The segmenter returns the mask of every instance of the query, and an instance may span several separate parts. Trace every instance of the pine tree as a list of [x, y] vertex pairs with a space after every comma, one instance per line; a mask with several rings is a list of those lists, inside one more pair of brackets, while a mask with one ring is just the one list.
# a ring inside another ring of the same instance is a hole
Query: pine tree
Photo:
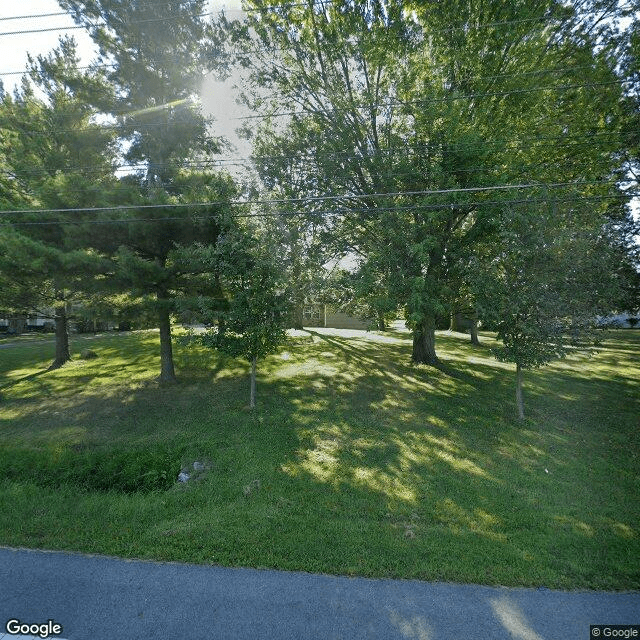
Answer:
[[219, 215], [223, 205], [193, 208], [186, 206], [189, 202], [226, 201], [235, 190], [227, 178], [196, 170], [191, 173], [185, 168], [205, 164], [221, 145], [212, 137], [196, 98], [204, 73], [220, 62], [216, 54], [213, 29], [204, 21], [206, 0], [166, 2], [103, 0], [61, 0], [61, 5], [72, 12], [76, 21], [86, 27], [99, 48], [100, 61], [111, 64], [109, 80], [114, 88], [114, 100], [103, 108], [117, 121], [116, 131], [126, 150], [125, 161], [140, 168], [134, 174], [123, 179], [119, 203], [129, 207], [128, 212], [118, 214], [122, 221], [100, 249], [115, 256], [117, 281], [152, 303], [160, 331], [161, 381], [167, 383], [175, 381], [172, 347], [171, 318], [176, 310], [177, 278], [184, 276], [171, 256], [177, 246], [198, 241], [215, 243], [220, 229]]
[[13, 96], [3, 93], [0, 104], [1, 152], [10, 171], [9, 184], [14, 196], [5, 201], [4, 225], [10, 225], [0, 237], [0, 268], [17, 285], [5, 290], [7, 297], [1, 305], [25, 313], [51, 314], [55, 322], [56, 354], [51, 368], [61, 367], [70, 358], [68, 320], [72, 306], [80, 301], [93, 275], [102, 269], [101, 261], [84, 246], [79, 245], [75, 231], [87, 216], [83, 209], [99, 206], [108, 185], [113, 182], [113, 166], [115, 151], [113, 132], [95, 123], [91, 101], [103, 99], [110, 92], [102, 72], [95, 70], [79, 71], [75, 41], [61, 38], [59, 47], [47, 56], [30, 59], [30, 70]]

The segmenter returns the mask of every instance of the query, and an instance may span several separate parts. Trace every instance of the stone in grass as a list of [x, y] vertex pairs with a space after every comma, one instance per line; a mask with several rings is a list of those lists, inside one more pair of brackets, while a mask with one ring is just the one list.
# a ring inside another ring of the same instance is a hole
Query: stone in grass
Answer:
[[255, 479], [249, 484], [243, 487], [243, 492], [246, 498], [254, 492], [259, 490], [261, 485], [260, 481], [259, 479]]
[[199, 480], [209, 467], [205, 463], [198, 461], [194, 461], [191, 466], [194, 472], [191, 472], [190, 466], [186, 466], [182, 468], [178, 476], [177, 481], [182, 483], [186, 483], [192, 480]]
[[86, 360], [93, 359], [98, 357], [98, 354], [94, 351], [90, 349], [86, 349], [81, 352], [80, 357], [82, 359]]

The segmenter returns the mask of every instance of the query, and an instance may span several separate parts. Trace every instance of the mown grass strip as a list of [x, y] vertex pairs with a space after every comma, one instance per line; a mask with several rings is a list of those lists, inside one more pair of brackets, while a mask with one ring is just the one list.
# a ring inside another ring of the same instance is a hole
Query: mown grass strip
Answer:
[[[0, 367], [5, 382], [0, 403], [0, 442], [4, 451], [0, 487], [0, 543], [9, 545], [77, 550], [133, 557], [293, 569], [352, 575], [386, 576], [494, 584], [607, 589], [640, 589], [640, 479], [638, 331], [615, 332], [599, 353], [574, 357], [526, 376], [525, 391], [529, 417], [524, 423], [514, 419], [512, 368], [494, 361], [486, 345], [473, 348], [462, 334], [439, 334], [443, 370], [411, 365], [409, 334], [310, 331], [296, 337], [260, 368], [258, 409], [247, 411], [247, 365], [177, 345], [175, 352], [181, 383], [168, 389], [157, 386], [157, 334], [150, 332], [74, 340], [75, 360], [60, 370], [44, 373], [52, 346], [32, 344], [0, 351]], [[169, 476], [196, 461], [206, 464], [206, 471], [194, 482], [147, 486], [139, 479], [168, 463]], [[81, 361], [76, 355], [90, 343], [98, 358]], [[81, 480], [102, 474], [112, 486]]]

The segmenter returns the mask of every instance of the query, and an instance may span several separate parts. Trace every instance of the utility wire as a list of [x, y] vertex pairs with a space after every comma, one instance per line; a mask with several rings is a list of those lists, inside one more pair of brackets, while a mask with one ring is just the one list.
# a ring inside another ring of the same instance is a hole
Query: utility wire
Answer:
[[71, 16], [71, 14], [65, 11], [61, 12], [57, 12], [36, 14], [28, 15], [8, 16], [0, 17], [0, 21], [22, 20], [27, 19], [33, 19], [49, 17], [60, 16]]
[[[392, 180], [398, 178], [427, 179], [432, 174], [457, 177], [461, 174], [481, 174], [487, 176], [505, 175], [505, 169], [503, 165], [471, 167], [461, 169], [443, 169], [437, 168], [437, 171], [422, 170], [418, 169], [414, 170], [395, 171], [382, 169], [375, 175], [384, 180]], [[528, 171], [536, 169], [540, 170], [550, 167], [557, 167], [557, 160], [550, 160], [546, 161], [509, 166], [508, 174], [526, 177]], [[64, 193], [91, 193], [92, 189], [108, 189], [109, 193], [126, 192], [130, 190], [130, 185], [118, 182], [114, 185], [96, 183], [88, 188], [65, 188]], [[50, 175], [50, 171], [42, 170], [27, 172], [2, 172], [11, 179], [28, 178], [37, 175]], [[211, 164], [200, 165], [192, 162], [188, 167], [202, 170], [211, 169], [218, 169], [223, 170], [230, 166], [211, 166]], [[170, 182], [158, 184], [158, 186], [170, 193], [174, 187]], [[105, 173], [104, 169], [96, 168], [92, 170], [87, 168], [83, 170], [83, 174], [90, 173]], [[247, 164], [238, 163], [234, 165], [253, 172], [255, 168]], [[576, 170], [580, 170], [581, 166], [577, 164], [570, 167]], [[118, 179], [112, 174], [106, 174], [107, 178]], [[27, 191], [32, 191], [27, 183], [23, 188]], [[66, 172], [62, 174], [75, 176], [77, 173]], [[138, 172], [147, 170], [136, 166]], [[173, 168], [188, 168], [184, 165]], [[310, 159], [300, 159], [308, 162]], [[62, 175], [58, 171], [57, 176]], [[603, 184], [601, 181], [595, 184]], [[127, 175], [137, 175], [133, 173]]]
[[[434, 34], [449, 33], [460, 30], [464, 31], [506, 26], [524, 23], [554, 21], [555, 16], [543, 16], [476, 24], [468, 23], [449, 26], [441, 29], [429, 31]], [[37, 33], [48, 31], [64, 31], [74, 29], [85, 29], [85, 24], [66, 27], [55, 27], [40, 29], [19, 30], [1, 33], [0, 36], [4, 36]], [[304, 3], [291, 3], [293, 4], [275, 5], [240, 10], [230, 9], [225, 12], [249, 13], [254, 12], [267, 12], [272, 9], [276, 9], [300, 7], [309, 7]], [[65, 12], [42, 14], [8, 17], [0, 18], [1, 21], [69, 15], [73, 18], [73, 13]], [[139, 20], [132, 20], [126, 24], [142, 24], [152, 22], [175, 20], [175, 16], [165, 16], [167, 17]], [[223, 11], [212, 11], [188, 16], [195, 18], [204, 17], [219, 14]], [[89, 27], [109, 27], [109, 24], [93, 24]], [[321, 2], [313, 5], [322, 6], [333, 3]], [[171, 5], [173, 3], [167, 3], [163, 6]], [[158, 6], [156, 5], [144, 5], [148, 6]]]
[[[587, 69], [593, 69], [593, 65], [575, 65], [575, 66], [547, 69], [518, 73], [508, 73], [496, 74], [488, 76], [465, 76], [458, 79], [457, 83], [475, 82], [505, 78], [515, 78], [553, 74], [560, 73], [570, 73], [576, 71], [581, 71]], [[103, 69], [116, 67], [117, 63], [100, 63], [102, 64], [85, 65], [71, 68], [72, 71], [84, 71], [92, 69]], [[19, 75], [28, 75], [31, 70], [18, 70], [14, 71], [0, 71], [0, 76]], [[161, 58], [145, 59], [149, 63], [163, 61], [169, 62], [173, 60], [171, 57]], [[260, 100], [267, 100], [279, 97], [276, 95], [269, 95], [265, 96], [260, 96]], [[179, 59], [175, 58], [176, 62]]]
[[[489, 147], [503, 145], [513, 149], [515, 145], [523, 146], [541, 142], [552, 145], [557, 149], [574, 149], [601, 142], [596, 138], [611, 136], [617, 136], [618, 132], [602, 130], [598, 132], [583, 134], [526, 137], [485, 140], [479, 143], [474, 142], [449, 144], [438, 142], [377, 149], [372, 149], [370, 153], [355, 153], [353, 149], [347, 150], [321, 152], [317, 154], [303, 155], [269, 155], [227, 159], [219, 158], [181, 163], [149, 163], [154, 168], [169, 167], [173, 168], [217, 165], [221, 167], [237, 164], [261, 163], [265, 165], [268, 161], [295, 160], [301, 162], [314, 162], [323, 157], [340, 157], [345, 161], [353, 160], [358, 161], [374, 160], [378, 157], [391, 158], [395, 152], [407, 156], [407, 150], [445, 152], [465, 151], [477, 149], [485, 150]], [[47, 168], [20, 171], [0, 170], [0, 174], [15, 176], [24, 176], [51, 172]], [[139, 164], [119, 164], [111, 170], [118, 171], [130, 169], [148, 170], [148, 166]], [[67, 167], [69, 172], [76, 171], [101, 172], [105, 169], [85, 166]], [[46, 132], [26, 132], [32, 134], [44, 135]], [[56, 166], [55, 171], [65, 168]]]
[[[57, 27], [53, 27], [37, 29], [27, 30], [20, 30], [0, 33], [0, 36], [8, 36], [29, 34], [38, 33], [58, 31], [66, 31], [83, 29], [86, 27], [82, 26], [74, 25], [76, 26]], [[95, 25], [98, 26], [103, 26], [101, 25]]]
[[324, 196], [308, 196], [297, 198], [287, 198], [244, 200], [224, 200], [199, 202], [119, 205], [115, 206], [93, 207], [53, 208], [7, 210], [0, 212], [4, 216], [14, 214], [75, 213], [83, 212], [116, 211], [138, 209], [156, 209], [211, 206], [218, 205], [264, 205], [324, 202], [335, 200], [359, 200], [373, 198], [446, 195], [452, 194], [486, 192], [529, 189], [552, 189], [565, 187], [600, 186], [615, 186], [615, 183], [606, 183], [599, 181], [586, 182], [537, 183], [455, 188], [430, 190], [420, 190], [378, 193], [330, 195]]
[[229, 120], [263, 119], [277, 117], [290, 117], [298, 115], [307, 115], [349, 112], [353, 109], [371, 109], [372, 106], [378, 109], [382, 107], [400, 107], [410, 105], [416, 105], [445, 102], [451, 102], [459, 100], [489, 97], [503, 97], [511, 95], [525, 94], [537, 91], [562, 91], [580, 88], [594, 88], [629, 83], [633, 80], [618, 79], [613, 81], [597, 83], [573, 84], [569, 85], [537, 87], [499, 92], [481, 93], [411, 101], [398, 101], [385, 104], [359, 106], [340, 108], [304, 110], [266, 114], [262, 114], [234, 117]]
[[[77, 71], [85, 71], [91, 69], [103, 69], [117, 67], [117, 63], [102, 63], [104, 64], [91, 65], [87, 65], [75, 67], [68, 70]], [[28, 70], [23, 70], [21, 71], [12, 71], [0, 72], [0, 77], [4, 76], [19, 75], [29, 75], [30, 71]]]
[[[53, 27], [34, 29], [17, 30], [13, 31], [0, 33], [0, 36], [7, 36], [29, 34], [46, 32], [74, 30], [99, 27], [110, 28], [110, 25], [106, 23], [98, 23], [96, 24], [67, 26], [59, 27]], [[127, 21], [127, 25], [132, 25], [163, 22], [177, 20], [175, 15], [162, 17]], [[30, 16], [22, 16], [1, 18], [0, 20], [23, 19], [66, 15], [73, 18], [73, 13], [63, 12], [58, 13], [44, 14]], [[223, 11], [210, 11], [198, 14], [192, 14], [182, 17], [199, 18], [216, 15]], [[301, 4], [295, 4], [291, 5], [276, 5], [264, 8], [265, 10], [289, 6], [293, 7], [298, 6], [304, 7], [309, 5]], [[244, 10], [232, 10], [230, 11], [244, 13]], [[165, 6], [173, 4], [166, 2]], [[157, 6], [155, 5], [145, 5], [148, 6]]]
[[[56, 16], [73, 16], [70, 12], [63, 11], [61, 12], [12, 16], [0, 17], [0, 21], [20, 20]], [[308, 7], [308, 3], [289, 3], [291, 4], [274, 5], [262, 7], [258, 9], [250, 9], [253, 11], [264, 11], [276, 8], [278, 9], [288, 7]], [[151, 7], [156, 8], [164, 6], [175, 6], [175, 0], [169, 2], [159, 3], [154, 2], [141, 4], [138, 4], [136, 8]], [[217, 12], [208, 12], [212, 14], [221, 12], [246, 13], [244, 9], [222, 9]], [[331, 4], [324, 0], [319, 4]]]
[[[39, 14], [23, 15], [1, 17], [0, 21], [18, 20], [54, 16], [60, 16], [65, 15], [72, 16], [73, 12], [64, 11], [59, 12]], [[170, 0], [170, 1], [161, 3], [157, 2], [140, 3], [135, 6], [138, 10], [144, 7], [151, 7], [155, 8], [165, 6], [174, 6], [176, 1], [177, 0]]]
[[[438, 169], [434, 174], [456, 176], [460, 174], [470, 174], [479, 173], [491, 175], [497, 172], [504, 173], [505, 169], [503, 165], [495, 165], [455, 169]], [[249, 171], [256, 170], [248, 162], [244, 163], [239, 162], [222, 165], [213, 165], [209, 163], [194, 163], [179, 165], [154, 165], [154, 168], [167, 167], [178, 169], [187, 168], [199, 170], [214, 169], [223, 169], [236, 166]], [[427, 175], [433, 172], [417, 169], [413, 171], [409, 169], [402, 171], [391, 171], [382, 169], [378, 172], [380, 176], [386, 179], [411, 176], [415, 177]], [[557, 166], [557, 160], [550, 160], [529, 164], [522, 164], [510, 166], [509, 171], [521, 175], [530, 169], [552, 166]], [[51, 175], [51, 171], [44, 169], [17, 172], [7, 171], [0, 171], [0, 173], [15, 179], [27, 176]], [[57, 171], [55, 176], [66, 175], [76, 176], [80, 170], [83, 175], [89, 173], [104, 173], [110, 178], [114, 177], [113, 173], [108, 174], [102, 168], [87, 168], [75, 170]], [[73, 189], [65, 188], [65, 193], [85, 193], [92, 190], [79, 188]], [[125, 175], [131, 176], [147, 170], [147, 168], [136, 165], [130, 166], [137, 170]], [[110, 188], [110, 192], [127, 191], [130, 187], [123, 185]], [[173, 188], [170, 182], [159, 186], [168, 190]], [[98, 189], [104, 188], [98, 182], [93, 188]], [[121, 167], [115, 170], [121, 172], [126, 169]], [[300, 158], [308, 163], [309, 159]], [[577, 164], [575, 168], [580, 168]]]
[[[467, 29], [472, 28], [477, 29], [485, 27], [491, 27], [499, 25], [506, 26], [524, 22], [543, 21], [547, 19], [545, 16], [539, 18], [523, 19], [475, 25], [462, 25], [440, 30], [441, 33], [463, 29]], [[75, 26], [53, 27], [34, 29], [26, 29], [0, 33], [0, 36], [6, 36], [28, 34], [55, 31], [65, 31], [70, 30], [85, 29], [87, 25], [73, 25]], [[167, 17], [139, 20], [127, 21], [129, 25], [175, 20], [176, 16], [165, 16]], [[214, 15], [220, 12], [205, 12], [205, 13], [186, 16], [196, 18]], [[91, 24], [90, 27], [110, 27], [105, 23], [99, 24]], [[277, 9], [282, 8], [279, 6], [272, 6], [264, 9]], [[72, 13], [61, 13], [57, 15], [67, 15], [72, 18]], [[290, 5], [293, 6], [307, 6], [305, 5]], [[6, 21], [11, 18], [5, 18]], [[438, 31], [433, 32], [438, 34]], [[249, 12], [255, 10], [251, 9]]]
[[[511, 206], [517, 204], [560, 204], [574, 202], [594, 202], [633, 197], [639, 197], [640, 193], [626, 194], [615, 194], [596, 196], [581, 196], [558, 198], [531, 198], [484, 201], [454, 202], [438, 204], [429, 204], [415, 205], [403, 207], [370, 208], [345, 208], [336, 210], [316, 211], [275, 211], [238, 213], [229, 217], [233, 219], [240, 218], [257, 218], [290, 217], [314, 215], [330, 216], [362, 212], [367, 212], [375, 215], [384, 212], [416, 210], [437, 210], [461, 207], [496, 206]], [[126, 224], [144, 222], [153, 223], [175, 221], [185, 222], [185, 217], [164, 217], [162, 218], [136, 218], [92, 220], [69, 220], [14, 222], [4, 223], [0, 222], [0, 226], [67, 225]], [[205, 220], [217, 218], [219, 214], [191, 217], [190, 220]], [[190, 205], [176, 205], [185, 207]]]
[[[537, 17], [479, 23], [475, 24], [470, 22], [454, 24], [440, 29], [429, 31], [436, 34], [449, 33], [461, 30], [465, 31], [514, 25], [519, 24], [552, 20], [558, 19], [550, 14]], [[242, 14], [261, 13], [289, 8], [308, 8], [308, 3], [286, 3], [288, 4], [269, 5], [261, 7], [251, 7], [247, 9], [222, 9], [193, 15], [192, 17], [200, 17], [225, 13], [238, 13]], [[4, 21], [34, 19], [61, 16], [73, 17], [73, 13], [64, 11], [60, 12], [0, 17], [0, 21]], [[148, 3], [138, 6], [138, 8], [147, 7], [157, 8], [164, 6], [172, 6], [174, 2]], [[334, 3], [323, 0], [312, 4], [314, 6], [330, 6]], [[622, 11], [633, 7], [628, 5], [617, 7]], [[158, 20], [173, 20], [176, 16], [167, 16]], [[35, 32], [30, 30], [15, 33], [30, 33]], [[132, 21], [127, 24], [137, 24], [137, 21]], [[8, 34], [0, 34], [1, 35], [13, 35], [14, 33]], [[99, 27], [108, 25], [95, 25]], [[66, 29], [63, 26], [60, 30]]]
[[[612, 81], [596, 83], [588, 83], [554, 86], [543, 86], [499, 92], [482, 93], [409, 101], [405, 102], [399, 101], [374, 105], [366, 105], [343, 108], [305, 110], [267, 114], [260, 114], [234, 117], [228, 119], [235, 121], [242, 120], [265, 119], [276, 117], [338, 113], [350, 111], [354, 108], [358, 110], [371, 109], [372, 106], [377, 109], [393, 107], [401, 107], [409, 105], [421, 105], [433, 103], [450, 102], [465, 99], [472, 99], [480, 97], [502, 97], [530, 93], [538, 91], [563, 91], [582, 88], [595, 88], [628, 83], [632, 80], [617, 79]], [[53, 133], [72, 133], [86, 131], [94, 131], [99, 128], [105, 130], [140, 129], [145, 128], [175, 126], [192, 124], [192, 122], [177, 119], [173, 121], [145, 123], [135, 122], [128, 124], [108, 124], [104, 125], [96, 124], [91, 127], [80, 127], [73, 129], [50, 129], [46, 131], [30, 130], [21, 130], [20, 133], [49, 136]]]
[[[86, 29], [87, 25], [73, 25], [75, 26], [54, 27], [26, 30], [19, 30], [0, 33], [0, 36], [22, 35], [26, 34], [47, 32]], [[174, 16], [168, 16], [163, 18], [152, 18], [141, 20], [134, 20], [126, 22], [129, 25], [145, 24], [163, 22], [176, 19]], [[197, 14], [188, 16], [188, 17], [197, 18], [213, 15], [212, 11], [207, 13]], [[90, 24], [89, 27], [94, 28], [102, 27], [105, 28], [110, 28], [110, 25], [105, 23], [103, 24]]]

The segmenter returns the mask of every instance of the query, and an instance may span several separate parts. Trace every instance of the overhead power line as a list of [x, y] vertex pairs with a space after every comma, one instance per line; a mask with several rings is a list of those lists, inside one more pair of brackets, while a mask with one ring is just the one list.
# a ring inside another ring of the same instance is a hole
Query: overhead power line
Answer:
[[[183, 168], [200, 170], [213, 169], [226, 169], [230, 167], [239, 167], [251, 172], [255, 169], [251, 164], [249, 159], [243, 162], [231, 162], [227, 164], [212, 164], [217, 161], [187, 163], [179, 165], [166, 164], [153, 166], [156, 168], [167, 167], [177, 169]], [[437, 168], [437, 174], [454, 176], [477, 173], [488, 175], [492, 175], [499, 171], [502, 175], [506, 172], [504, 166], [500, 164], [456, 169], [447, 169]], [[557, 160], [549, 160], [535, 163], [510, 165], [509, 173], [524, 176], [529, 169], [557, 166]], [[408, 169], [403, 171], [383, 169], [377, 172], [379, 176], [385, 179], [404, 177], [410, 177], [424, 176], [425, 172], [419, 168], [414, 170]], [[45, 169], [38, 169], [29, 171], [13, 172], [0, 170], [0, 173], [13, 178], [42, 175], [50, 175], [51, 172]], [[76, 168], [76, 172], [80, 171], [84, 174], [91, 173], [98, 173], [105, 174], [104, 168]], [[85, 193], [91, 189], [74, 188], [74, 189], [66, 187], [64, 192], [75, 193]], [[136, 165], [128, 165], [132, 169], [130, 175], [147, 170], [147, 168]], [[110, 187], [109, 192], [126, 191], [130, 188], [126, 184], [118, 187]], [[72, 168], [64, 171], [57, 171], [56, 175], [77, 175]], [[159, 186], [171, 191], [172, 185], [169, 181]], [[126, 170], [127, 165], [117, 167], [116, 172], [122, 172]], [[308, 162], [312, 159], [300, 157], [300, 161]], [[359, 159], [354, 155], [352, 159]], [[579, 164], [574, 167], [579, 169]]]
[[69, 12], [62, 11], [64, 12], [57, 12], [45, 13], [26, 15], [10, 16], [6, 16], [0, 17], [0, 22], [6, 21], [43, 18], [47, 17], [64, 16], [70, 16]]
[[[86, 29], [87, 25], [76, 25], [72, 26], [53, 27], [18, 30], [0, 33], [0, 36], [7, 36], [59, 31], [62, 32], [70, 30]], [[58, 13], [42, 14], [0, 18], [3, 21], [11, 20], [59, 16], [66, 16], [73, 17], [73, 14], [66, 12], [56, 12]], [[171, 15], [162, 17], [151, 18], [140, 20], [131, 20], [126, 23], [132, 25], [163, 22], [176, 20], [176, 16]], [[294, 7], [305, 7], [309, 4], [298, 3], [288, 5], [274, 5], [260, 9], [263, 11], [282, 8], [287, 6]], [[198, 18], [216, 15], [223, 11], [209, 11], [204, 13], [192, 14], [186, 17]], [[88, 25], [90, 28], [103, 27], [109, 27], [108, 23], [97, 23]], [[149, 4], [143, 6], [151, 6], [155, 8], [159, 6], [169, 6], [175, 3], [170, 2], [160, 5]], [[244, 10], [227, 10], [224, 12], [234, 12], [245, 13]]]
[[58, 208], [22, 209], [0, 211], [1, 215], [59, 213], [69, 213], [136, 210], [198, 207], [224, 205], [240, 205], [244, 206], [258, 205], [293, 204], [334, 201], [359, 200], [372, 198], [429, 196], [467, 193], [490, 192], [510, 190], [537, 189], [553, 189], [567, 187], [602, 186], [616, 187], [615, 183], [605, 183], [600, 181], [580, 182], [540, 183], [500, 185], [427, 190], [421, 190], [360, 194], [348, 194], [317, 196], [307, 196], [296, 198], [286, 198], [243, 200], [225, 200], [198, 202], [118, 205], [114, 206]]
[[[619, 79], [611, 81], [595, 83], [594, 82], [555, 86], [541, 86], [524, 89], [516, 89], [507, 91], [460, 95], [409, 101], [399, 101], [370, 105], [354, 105], [350, 107], [291, 111], [278, 113], [249, 115], [230, 118], [229, 120], [247, 120], [302, 115], [325, 114], [345, 112], [349, 112], [353, 110], [364, 110], [400, 107], [411, 105], [421, 105], [433, 103], [451, 102], [464, 99], [473, 99], [481, 97], [505, 97], [511, 95], [525, 94], [540, 91], [565, 91], [583, 88], [596, 88], [623, 84], [631, 82], [630, 80]], [[176, 126], [190, 124], [189, 121], [177, 119], [173, 121], [157, 122], [134, 122], [119, 124], [95, 124], [91, 127], [80, 127], [72, 129], [50, 129], [46, 131], [30, 130], [20, 130], [21, 133], [50, 136], [55, 133], [73, 133], [85, 131], [95, 131], [98, 127], [107, 130], [138, 129], [158, 127]]]
[[74, 25], [76, 26], [54, 27], [42, 28], [38, 29], [24, 30], [19, 30], [7, 32], [0, 33], [0, 36], [6, 36], [21, 35], [39, 33], [61, 31], [59, 32], [66, 31], [83, 29], [86, 27], [82, 26]]
[[[543, 22], [558, 19], [551, 15], [543, 15], [534, 17], [478, 23], [468, 22], [449, 25], [440, 29], [432, 30], [431, 33], [438, 34], [498, 27], [508, 27], [518, 24]], [[225, 9], [197, 14], [193, 17], [199, 17], [224, 13], [237, 13], [242, 14], [259, 13], [292, 8], [308, 8], [310, 4], [297, 2], [272, 5], [266, 5], [262, 7], [252, 7], [248, 9]], [[69, 11], [56, 12], [26, 15], [6, 16], [0, 18], [0, 22], [4, 21], [36, 19], [52, 17], [73, 16]], [[155, 8], [174, 5], [175, 1], [162, 3], [149, 3], [138, 5], [138, 9], [145, 7], [151, 7]], [[311, 4], [314, 6], [332, 6], [333, 2], [323, 0]], [[176, 16], [166, 16], [160, 20], [173, 20]], [[35, 31], [25, 30], [20, 33], [31, 33]], [[618, 10], [632, 8], [622, 6]], [[63, 31], [67, 27], [62, 27], [58, 29]], [[137, 24], [133, 21], [128, 24]]]
[[[84, 71], [92, 69], [101, 69], [112, 68], [118, 66], [114, 63], [102, 63], [104, 64], [91, 65], [87, 65], [75, 67], [69, 70], [78, 71]], [[14, 71], [0, 72], [0, 77], [4, 76], [19, 75], [28, 75], [30, 71], [26, 70], [20, 71]]]
[[[12, 16], [1, 17], [0, 21], [21, 20], [26, 19], [30, 19], [53, 16], [64, 16], [62, 15], [72, 16], [72, 12], [64, 11], [53, 13], [48, 13]], [[168, 6], [175, 5], [176, 0], [171, 0], [162, 3], [156, 2], [140, 3], [136, 5], [138, 9], [145, 7], [151, 7], [155, 8], [163, 6]]]
[[[458, 79], [457, 83], [475, 82], [505, 78], [515, 78], [577, 72], [589, 69], [593, 69], [593, 65], [573, 65], [575, 66], [546, 69], [542, 69], [519, 73], [508, 73], [496, 74], [488, 76], [465, 76]], [[105, 69], [117, 66], [115, 63], [102, 63], [79, 66], [70, 68], [71, 71], [84, 71], [92, 69]], [[0, 77], [14, 75], [26, 75], [30, 72], [27, 70], [14, 70], [12, 71], [0, 71]], [[260, 97], [263, 101], [279, 97], [275, 95], [268, 95]], [[159, 58], [150, 58], [145, 61], [149, 63], [160, 61]], [[163, 61], [172, 62], [172, 57], [164, 57]]]
[[[462, 25], [447, 27], [433, 33], [444, 33], [464, 29], [478, 29], [499, 26], [511, 26], [515, 24], [526, 22], [540, 22], [548, 19], [544, 17], [537, 17], [539, 18], [522, 19], [473, 25]], [[72, 26], [52, 27], [45, 28], [18, 30], [0, 33], [0, 36], [20, 35], [53, 31], [63, 31], [81, 29], [85, 29], [86, 25], [76, 25]], [[308, 5], [301, 3], [296, 3], [289, 5], [274, 5], [258, 9], [250, 9], [249, 13], [253, 11], [264, 12], [274, 9], [278, 9], [290, 7], [307, 7]], [[128, 24], [141, 24], [153, 22], [176, 20], [176, 16], [164, 16], [166, 17], [141, 20], [133, 20], [128, 22]], [[14, 19], [21, 19], [58, 16], [62, 16], [66, 15], [72, 17], [71, 13], [63, 12], [58, 13], [45, 14], [30, 16], [19, 16]], [[221, 12], [211, 12], [213, 11], [189, 16], [195, 18], [216, 15]], [[89, 25], [92, 27], [110, 27], [105, 23]], [[9, 17], [2, 20], [9, 20], [13, 18]], [[241, 10], [238, 11], [242, 13], [248, 13]], [[239, 10], [229, 10], [234, 12]]]
[[[347, 208], [308, 212], [296, 211], [271, 211], [238, 213], [231, 216], [233, 218], [249, 218], [294, 217], [309, 215], [317, 215], [328, 216], [355, 213], [366, 213], [377, 214], [397, 211], [449, 209], [453, 207], [503, 206], [543, 204], [560, 204], [574, 202], [595, 202], [640, 196], [640, 193], [626, 194], [615, 194], [596, 196], [580, 196], [556, 198], [551, 197], [537, 198], [527, 198], [486, 201], [452, 202], [437, 204], [424, 204], [407, 206], [378, 208], [374, 207], [362, 208]], [[35, 221], [0, 223], [0, 226], [69, 225], [93, 225], [170, 222], [168, 221], [185, 222], [184, 217], [172, 217], [76, 220]], [[190, 217], [191, 220], [206, 220], [214, 218], [219, 214], [209, 214], [211, 215]]]
[[[75, 26], [53, 27], [25, 30], [19, 30], [0, 33], [0, 36], [22, 35], [36, 33], [75, 30], [88, 28], [84, 25], [73, 25]], [[128, 21], [128, 25], [146, 24], [170, 21], [175, 19], [174, 15], [161, 18], [152, 18], [141, 20], [134, 20]], [[213, 14], [212, 11], [200, 14], [195, 14], [188, 17], [196, 18], [205, 17]], [[105, 23], [96, 23], [89, 26], [93, 28], [104, 27], [109, 28], [109, 25]]]
[[[453, 24], [444, 28], [430, 31], [434, 34], [444, 34], [459, 31], [465, 31], [499, 27], [510, 27], [517, 24], [530, 23], [538, 23], [552, 21], [556, 18], [550, 14], [536, 17], [481, 23], [465, 23]], [[247, 12], [243, 9], [226, 9], [223, 13], [238, 13], [245, 14], [254, 12], [261, 13], [288, 8], [307, 8], [309, 3], [289, 3], [291, 4], [273, 5], [251, 8]], [[38, 33], [49, 31], [64, 31], [74, 29], [85, 29], [85, 24], [66, 27], [53, 27], [38, 29], [29, 29], [0, 33], [0, 36], [5, 36]], [[1, 17], [0, 21], [31, 19], [59, 16], [73, 16], [68, 12], [58, 12], [54, 13]], [[161, 18], [129, 21], [128, 24], [141, 24], [152, 22], [175, 20], [175, 16], [166, 16]], [[216, 15], [224, 11], [210, 11], [190, 16], [195, 18]], [[334, 4], [330, 2], [321, 2], [313, 3], [314, 7]], [[150, 3], [142, 6], [167, 6], [173, 3], [168, 2], [160, 5]], [[93, 27], [108, 27], [109, 25], [105, 23], [101, 24], [89, 25]]]
[[[585, 145], [598, 144], [600, 138], [617, 137], [619, 132], [603, 130], [598, 132], [579, 134], [559, 134], [551, 136], [533, 136], [529, 137], [488, 139], [477, 142], [466, 142], [450, 143], [438, 141], [403, 146], [374, 149], [358, 152], [352, 148], [347, 150], [325, 151], [317, 153], [294, 155], [260, 155], [241, 158], [213, 158], [205, 160], [176, 163], [169, 162], [142, 164], [124, 164], [113, 167], [113, 171], [121, 171], [129, 169], [145, 170], [150, 166], [157, 168], [170, 167], [204, 167], [214, 165], [221, 167], [237, 164], [285, 160], [290, 159], [311, 162], [324, 157], [337, 157], [347, 161], [352, 160], [361, 161], [387, 157], [397, 153], [407, 156], [407, 151], [411, 150], [416, 152], [441, 151], [452, 152], [479, 149], [485, 150], [489, 147], [507, 146], [512, 149], [517, 145], [521, 146], [536, 143], [552, 145], [558, 149], [575, 149]], [[36, 175], [40, 173], [47, 173], [51, 170], [45, 168], [19, 171], [0, 170], [0, 174], [16, 176]], [[82, 171], [104, 171], [104, 168], [95, 168], [86, 166], [64, 167], [55, 166], [55, 170]], [[45, 132], [35, 131], [27, 131], [28, 134], [45, 135]], [[82, 129], [77, 129], [72, 131], [82, 131]]]
[[[554, 86], [546, 86], [497, 92], [478, 93], [472, 94], [447, 96], [447, 97], [408, 101], [397, 101], [384, 104], [372, 105], [376, 108], [400, 107], [410, 105], [417, 105], [446, 102], [451, 102], [459, 100], [492, 97], [505, 97], [510, 95], [525, 94], [540, 91], [562, 91], [581, 88], [595, 88], [629, 83], [633, 80], [618, 79], [612, 81], [596, 83], [588, 83]], [[290, 117], [298, 115], [327, 114], [341, 112], [348, 112], [354, 109], [371, 109], [371, 105], [356, 105], [352, 107], [304, 110], [234, 117], [229, 120], [263, 119], [277, 117]]]
[[[44, 17], [63, 16], [72, 16], [72, 14], [66, 11], [59, 12], [23, 15], [0, 17], [0, 21], [5, 21], [31, 19], [35, 19]], [[308, 7], [309, 3], [289, 3], [286, 4], [266, 6], [259, 9], [263, 11], [278, 8]], [[148, 7], [158, 8], [158, 7], [175, 5], [176, 0], [171, 0], [168, 2], [161, 3], [157, 2], [152, 2], [136, 5], [137, 9]], [[245, 9], [224, 9], [224, 13], [246, 13]], [[320, 4], [332, 4], [326, 0], [323, 0]], [[219, 12], [208, 12], [212, 14]]]

